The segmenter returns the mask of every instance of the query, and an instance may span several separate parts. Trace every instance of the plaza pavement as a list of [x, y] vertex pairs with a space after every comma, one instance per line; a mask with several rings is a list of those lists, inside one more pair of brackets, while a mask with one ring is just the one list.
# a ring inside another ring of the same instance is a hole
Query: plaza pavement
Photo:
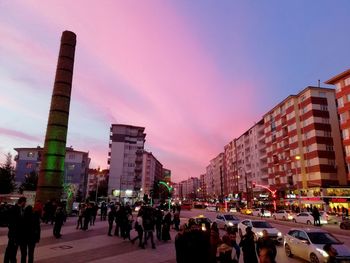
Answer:
[[[172, 241], [164, 242], [156, 240], [156, 249], [151, 249], [150, 241], [145, 250], [138, 247], [138, 240], [133, 245], [131, 242], [115, 236], [111, 237], [107, 235], [108, 227], [107, 221], [101, 221], [97, 219], [94, 226], [90, 226], [89, 230], [85, 231], [75, 229], [76, 217], [70, 217], [62, 229], [62, 238], [58, 239], [54, 238], [52, 232], [53, 225], [42, 224], [41, 239], [36, 247], [35, 254], [35, 262], [42, 263], [68, 262], [73, 261], [74, 263], [93, 262], [105, 263], [112, 262], [138, 263], [142, 262], [163, 263], [176, 263], [174, 241], [176, 233], [174, 230], [171, 230]], [[7, 228], [0, 228], [0, 262], [3, 262], [3, 258], [7, 243]], [[130, 237], [135, 237], [136, 233], [133, 229]], [[20, 250], [17, 254], [18, 263], [20, 261]]]

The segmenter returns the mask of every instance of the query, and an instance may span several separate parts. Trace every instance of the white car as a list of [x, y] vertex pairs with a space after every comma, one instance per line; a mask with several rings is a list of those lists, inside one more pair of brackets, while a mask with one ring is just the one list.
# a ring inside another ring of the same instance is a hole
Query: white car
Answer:
[[[302, 223], [306, 224], [311, 225], [314, 223], [314, 219], [311, 212], [300, 212], [302, 213], [298, 213], [293, 219], [294, 222], [297, 223]], [[325, 213], [320, 212], [321, 216], [320, 219], [320, 223], [323, 224], [327, 224], [328, 222], [327, 218], [327, 214]]]
[[279, 230], [275, 228], [269, 223], [265, 221], [259, 220], [253, 220], [248, 219], [241, 221], [238, 225], [238, 231], [240, 236], [245, 235], [246, 233], [246, 229], [248, 226], [252, 227], [252, 230], [255, 234], [257, 238], [262, 237], [263, 233], [262, 231], [265, 230], [268, 232], [269, 237], [273, 240], [278, 241], [276, 242], [281, 243], [283, 242], [283, 238], [282, 234]]
[[257, 208], [253, 210], [252, 213], [253, 216], [266, 217], [271, 217], [271, 212], [268, 210], [263, 209], [263, 211], [261, 208]]
[[284, 221], [289, 220], [293, 220], [295, 216], [295, 212], [294, 214], [291, 210], [279, 210], [274, 213], [273, 213], [272, 217], [276, 220], [282, 220]]
[[207, 206], [206, 209], [206, 211], [216, 212], [216, 206]]
[[231, 214], [217, 214], [215, 221], [220, 229], [221, 228], [227, 229], [228, 227], [232, 227], [237, 229], [238, 225], [238, 223], [241, 221], [237, 217]]
[[285, 252], [288, 257], [296, 256], [306, 260], [313, 263], [320, 262], [324, 263], [328, 261], [329, 254], [324, 250], [324, 244], [330, 244], [336, 250], [338, 254], [336, 258], [336, 262], [350, 262], [350, 249], [330, 233], [326, 231], [319, 229], [292, 229], [285, 236], [284, 240], [284, 244]]

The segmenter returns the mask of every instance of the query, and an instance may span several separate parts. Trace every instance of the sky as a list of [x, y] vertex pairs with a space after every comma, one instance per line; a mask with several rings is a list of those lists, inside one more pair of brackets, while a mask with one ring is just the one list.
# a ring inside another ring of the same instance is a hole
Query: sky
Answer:
[[16, 154], [13, 148], [43, 146], [61, 35], [65, 29], [76, 33], [77, 39], [67, 144], [77, 150], [89, 152], [92, 168], [107, 168], [110, 124], [127, 124], [145, 127], [146, 137], [145, 149], [151, 152], [164, 166], [172, 171], [172, 177], [175, 182], [202, 174], [211, 160], [224, 150], [225, 145], [239, 136], [261, 119], [263, 115], [290, 94], [296, 94], [307, 86], [321, 83], [350, 68], [350, 35], [348, 31], [350, 2], [346, 0], [313, 1], [247, 0], [203, 0], [199, 1], [177, 0], [120, 1], [108, 0], [10, 1], [0, 0], [0, 163], [4, 161], [6, 153]]

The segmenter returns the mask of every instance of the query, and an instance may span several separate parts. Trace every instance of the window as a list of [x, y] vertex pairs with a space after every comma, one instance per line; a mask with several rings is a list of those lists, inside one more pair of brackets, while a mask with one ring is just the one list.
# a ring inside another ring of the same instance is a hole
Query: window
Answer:
[[336, 101], [338, 101], [338, 105], [339, 107], [343, 107], [344, 106], [344, 102], [343, 97], [340, 98]]
[[322, 98], [326, 97], [326, 93], [324, 92], [319, 92], [319, 97], [324, 97]]
[[333, 151], [333, 145], [326, 145], [326, 150], [329, 151]]
[[345, 129], [342, 131], [343, 139], [345, 140], [349, 138], [349, 129]]
[[75, 166], [74, 164], [69, 164], [68, 167], [69, 172], [70, 171], [74, 170]]
[[75, 159], [75, 154], [69, 154], [69, 159]]
[[348, 78], [344, 80], [344, 84], [347, 86], [350, 85], [350, 78]]
[[335, 83], [335, 88], [336, 92], [340, 92], [341, 90], [341, 83], [340, 82], [336, 84]]
[[26, 166], [27, 169], [31, 169], [32, 167], [32, 163], [28, 162], [27, 161]]
[[327, 105], [321, 105], [320, 108], [322, 111], [328, 111], [328, 109]]
[[27, 155], [27, 157], [34, 157], [34, 153], [32, 152], [28, 152]]

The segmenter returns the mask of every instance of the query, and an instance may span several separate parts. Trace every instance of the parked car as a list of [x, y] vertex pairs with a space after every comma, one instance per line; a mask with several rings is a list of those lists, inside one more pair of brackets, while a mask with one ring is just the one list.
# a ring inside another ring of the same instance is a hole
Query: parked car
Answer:
[[248, 226], [252, 227], [252, 231], [254, 232], [257, 237], [257, 238], [262, 237], [263, 233], [262, 230], [267, 230], [269, 237], [279, 243], [283, 243], [283, 238], [282, 234], [279, 230], [275, 228], [268, 222], [260, 220], [252, 220], [248, 219], [241, 221], [238, 225], [238, 231], [240, 236], [244, 235], [246, 233], [246, 229]]
[[215, 221], [217, 224], [219, 228], [224, 228], [225, 230], [229, 227], [232, 227], [238, 229], [238, 223], [241, 221], [237, 217], [231, 214], [217, 214]]
[[274, 213], [273, 213], [272, 217], [276, 220], [285, 220], [283, 221], [289, 220], [293, 220], [295, 216], [295, 212], [294, 214], [291, 210], [279, 210]]
[[210, 205], [209, 204], [206, 208], [206, 211], [216, 212], [216, 206]]
[[268, 210], [266, 210], [261, 208], [257, 208], [253, 210], [252, 213], [253, 216], [266, 217], [271, 217], [271, 212]]
[[323, 250], [324, 245], [330, 244], [335, 248], [338, 253], [337, 258], [337, 262], [350, 262], [350, 249], [330, 233], [324, 230], [318, 229], [292, 229], [285, 235], [284, 242], [285, 252], [288, 257], [296, 256], [301, 258], [310, 262], [328, 262], [328, 256], [327, 252]]
[[[314, 223], [314, 219], [311, 212], [301, 212], [296, 215], [293, 220], [296, 223], [302, 223], [310, 225]], [[321, 224], [327, 224], [328, 222], [327, 218], [327, 214], [325, 213], [319, 213], [321, 214], [320, 221]]]

